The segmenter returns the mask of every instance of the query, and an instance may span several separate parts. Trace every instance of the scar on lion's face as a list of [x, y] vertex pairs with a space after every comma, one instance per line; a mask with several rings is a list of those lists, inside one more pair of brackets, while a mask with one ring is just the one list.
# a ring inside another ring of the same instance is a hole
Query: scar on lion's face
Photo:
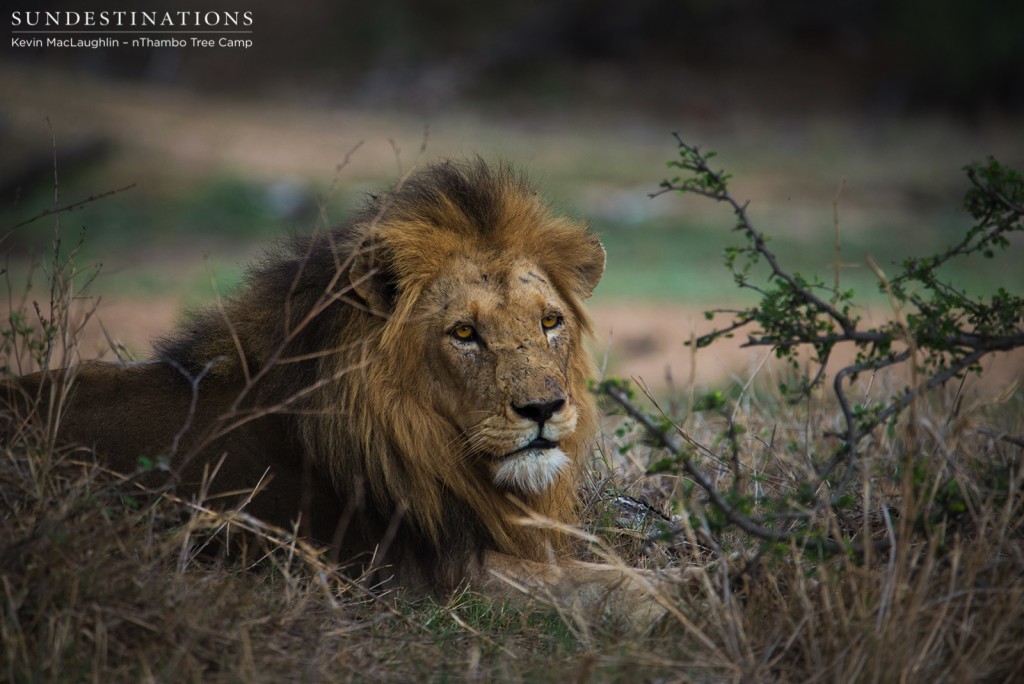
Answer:
[[462, 262], [427, 288], [425, 299], [436, 318], [423, 343], [438, 390], [457, 391], [459, 399], [450, 417], [465, 438], [461, 449], [487, 466], [493, 483], [499, 488], [531, 494], [542, 493], [572, 464], [560, 444], [575, 433], [578, 415], [568, 376], [569, 352], [581, 333], [568, 305], [536, 264], [523, 259], [507, 263], [475, 260]]

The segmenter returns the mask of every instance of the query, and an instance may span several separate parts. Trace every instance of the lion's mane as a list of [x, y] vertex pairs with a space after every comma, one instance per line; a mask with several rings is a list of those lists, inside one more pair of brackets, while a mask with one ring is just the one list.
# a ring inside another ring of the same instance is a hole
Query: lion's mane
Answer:
[[[528, 559], [547, 560], [565, 550], [565, 538], [544, 525], [520, 525], [525, 510], [568, 524], [576, 518], [578, 478], [596, 428], [596, 408], [586, 385], [594, 369], [582, 343], [591, 326], [577, 282], [604, 268], [592, 258], [596, 239], [579, 223], [552, 214], [525, 179], [512, 169], [475, 162], [437, 164], [412, 175], [386, 193], [371, 197], [352, 223], [332, 231], [292, 237], [250, 269], [244, 286], [231, 299], [193, 315], [175, 334], [157, 343], [157, 357], [197, 377], [206, 368], [211, 382], [242, 386], [251, 381], [244, 405], [289, 415], [289, 438], [333, 484], [342, 502], [344, 526], [330, 542], [342, 547], [377, 552], [409, 578], [414, 571], [429, 583], [452, 585], [464, 577], [467, 564], [489, 549]], [[577, 429], [561, 446], [572, 464], [541, 494], [511, 496], [492, 485], [484, 469], [465, 463], [456, 469], [444, 455], [459, 438], [458, 430], [436, 410], [440, 388], [426, 384], [423, 361], [415, 343], [425, 334], [419, 296], [426, 284], [472, 244], [484, 241], [495, 250], [528, 258], [545, 272], [580, 324], [573, 334], [567, 381], [579, 413]]]

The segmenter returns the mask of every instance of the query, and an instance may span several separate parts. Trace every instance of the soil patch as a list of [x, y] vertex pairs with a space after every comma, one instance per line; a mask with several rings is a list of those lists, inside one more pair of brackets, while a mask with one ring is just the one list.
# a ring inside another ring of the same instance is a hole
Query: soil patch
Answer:
[[[711, 330], [715, 322], [704, 319], [703, 309], [690, 305], [666, 303], [598, 302], [591, 309], [595, 325], [595, 355], [602, 375], [632, 378], [646, 385], [657, 394], [685, 392], [692, 384], [698, 388], [717, 387], [733, 382], [745, 383], [754, 375], [777, 383], [785, 377], [786, 370], [765, 347], [744, 347], [745, 336], [723, 340], [707, 348], [693, 352], [687, 341]], [[146, 299], [106, 299], [86, 324], [81, 338], [80, 353], [82, 358], [116, 359], [112, 346], [121, 351], [122, 358], [144, 359], [150, 355], [153, 341], [171, 330], [182, 314], [178, 301], [172, 298]], [[1006, 392], [1024, 377], [1024, 349], [1013, 353], [993, 354], [984, 361], [982, 376], [969, 376], [968, 388], [974, 393], [989, 396]], [[855, 351], [839, 348], [829, 368], [838, 368], [852, 360]]]

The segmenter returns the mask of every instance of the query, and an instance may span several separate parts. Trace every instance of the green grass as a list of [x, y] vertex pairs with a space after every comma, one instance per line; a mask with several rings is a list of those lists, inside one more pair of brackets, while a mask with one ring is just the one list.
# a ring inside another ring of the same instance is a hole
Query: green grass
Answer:
[[[280, 189], [235, 176], [221, 176], [184, 186], [176, 194], [162, 194], [139, 188], [88, 205], [61, 218], [64, 235], [82, 238], [78, 264], [104, 264], [98, 291], [149, 298], [174, 292], [188, 305], [208, 300], [215, 290], [225, 293], [238, 284], [245, 262], [278, 237], [292, 231], [308, 231], [321, 224], [317, 204], [329, 189], [299, 186], [284, 189], [300, 207], [294, 215], [284, 216], [271, 198]], [[597, 294], [599, 299], [638, 299], [695, 303], [718, 302], [739, 296], [721, 258], [725, 246], [736, 243], [725, 207], [702, 206], [699, 219], [687, 218], [686, 212], [703, 201], [695, 197], [667, 196], [655, 200], [672, 215], [633, 220], [587, 217], [584, 206], [571, 209], [588, 220], [601, 237], [608, 253], [608, 268]], [[843, 258], [842, 287], [854, 289], [871, 302], [882, 301], [876, 279], [863, 262], [870, 253], [885, 271], [895, 272], [904, 256], [939, 251], [952, 244], [966, 228], [966, 216], [934, 208], [914, 215], [884, 216], [874, 224], [859, 222], [843, 233]], [[832, 224], [820, 215], [821, 228], [810, 234], [794, 234], [792, 224], [816, 220], [798, 207], [769, 207], [761, 211], [751, 208], [752, 221], [771, 236], [773, 251], [804, 275], [818, 274], [829, 285], [833, 281], [834, 239]], [[1015, 247], [992, 263], [979, 258], [955, 263], [947, 270], [950, 279], [971, 291], [986, 292], [1024, 287], [1024, 271], [1015, 267], [1024, 256], [1024, 247]], [[19, 254], [44, 253], [52, 241], [52, 230], [44, 220], [18, 230], [11, 241]], [[333, 192], [325, 207], [330, 224], [344, 220], [359, 199], [358, 192]], [[52, 205], [52, 190], [38, 189], [21, 202], [12, 217], [18, 222]], [[639, 189], [630, 194], [638, 202], [648, 201]]]
[[[730, 301], [742, 296], [724, 264], [723, 251], [726, 246], [739, 244], [727, 221], [711, 224], [662, 219], [624, 227], [596, 221], [592, 224], [600, 235], [608, 254], [608, 266], [597, 293], [598, 298], [675, 301], [698, 303]], [[939, 253], [955, 243], [968, 226], [963, 217], [935, 217], [934, 231], [907, 239], [905, 226], [885, 224], [870, 227], [844, 239], [842, 249], [841, 288], [856, 290], [857, 300], [875, 304], [885, 300], [877, 279], [866, 264], [866, 256], [871, 255], [883, 270], [890, 274], [900, 271], [903, 259], [912, 255]], [[1016, 246], [992, 260], [976, 257], [956, 261], [942, 271], [949, 281], [973, 294], [993, 294], [1000, 286], [1012, 292], [1024, 289], [1024, 270], [1018, 267], [1024, 258], [1024, 246]], [[757, 221], [756, 213], [753, 219], [770, 237], [770, 247], [783, 262], [805, 276], [817, 275], [829, 287], [834, 283], [834, 237], [824, 230], [816, 239], [772, 235], [773, 222]], [[762, 267], [761, 278], [766, 278], [768, 271]]]
[[[201, 238], [230, 241], [262, 239], [288, 231], [306, 229], [317, 222], [319, 202], [327, 188], [306, 186], [300, 183], [262, 183], [236, 175], [203, 175], [188, 183], [175, 182], [175, 187], [164, 191], [142, 183], [135, 187], [62, 215], [63, 230], [71, 235], [84, 228], [89, 234], [85, 254], [92, 256], [120, 250], [129, 251], [151, 242], [158, 244], [177, 244]], [[29, 191], [9, 212], [7, 219], [14, 225], [54, 205], [52, 182]], [[14, 245], [22, 249], [42, 247], [52, 238], [52, 224], [44, 221], [20, 228], [12, 237]], [[342, 215], [350, 200], [334, 195], [327, 202], [328, 215]], [[77, 202], [89, 195], [65, 189], [59, 205]], [[96, 181], [88, 178], [67, 187], [97, 187]], [[159, 176], [150, 182], [161, 183]]]
[[[235, 176], [217, 176], [177, 187], [175, 193], [154, 192], [152, 188], [134, 188], [60, 216], [63, 251], [76, 249], [76, 263], [82, 272], [100, 268], [103, 275], [93, 293], [145, 298], [175, 293], [186, 305], [209, 301], [215, 291], [226, 293], [238, 284], [246, 261], [272, 242], [292, 231], [307, 231], [319, 224], [319, 205], [327, 188], [263, 184]], [[18, 229], [11, 234], [7, 247], [15, 256], [11, 263], [12, 282], [23, 282], [30, 263], [53, 250], [53, 223], [44, 219]], [[52, 189], [39, 188], [31, 192], [14, 207], [9, 219], [13, 226], [53, 206]], [[326, 201], [327, 216], [343, 216], [353, 199], [337, 192]], [[79, 201], [90, 195], [61, 198], [60, 205]]]

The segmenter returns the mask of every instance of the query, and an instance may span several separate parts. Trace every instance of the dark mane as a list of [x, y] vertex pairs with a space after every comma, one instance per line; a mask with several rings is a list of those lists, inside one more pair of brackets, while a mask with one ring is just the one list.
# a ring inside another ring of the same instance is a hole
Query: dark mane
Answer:
[[[506, 199], [509, 194], [531, 195], [534, 191], [524, 175], [507, 164], [499, 164], [493, 168], [480, 158], [465, 162], [448, 161], [428, 167], [394, 188], [369, 210], [375, 214], [382, 210], [388, 218], [397, 217], [431, 221], [438, 227], [444, 227], [439, 219], [452, 215], [449, 203], [459, 213], [467, 218], [470, 225], [482, 234], [487, 235], [498, 226], [506, 210]], [[373, 218], [364, 214], [364, 220]]]
[[[212, 304], [188, 313], [185, 322], [172, 333], [157, 340], [154, 346], [156, 359], [174, 362], [194, 375], [218, 358], [212, 371], [216, 376], [252, 374], [271, 361], [313, 353], [330, 328], [337, 326], [339, 317], [364, 315], [344, 273], [373, 226], [397, 220], [429, 224], [438, 228], [458, 229], [448, 221], [452, 207], [468, 219], [468, 224], [485, 236], [502, 222], [509, 192], [527, 195], [535, 193], [524, 175], [505, 163], [492, 168], [480, 158], [465, 162], [447, 161], [426, 167], [384, 193], [367, 197], [367, 202], [350, 222], [324, 233], [294, 234], [282, 240], [247, 267], [242, 285], [220, 305]], [[302, 331], [295, 335], [295, 328], [328, 299], [335, 301], [309, 320]], [[393, 278], [388, 279], [387, 263], [379, 265], [393, 289], [398, 287]], [[314, 364], [304, 366], [302, 376], [313, 378]]]

